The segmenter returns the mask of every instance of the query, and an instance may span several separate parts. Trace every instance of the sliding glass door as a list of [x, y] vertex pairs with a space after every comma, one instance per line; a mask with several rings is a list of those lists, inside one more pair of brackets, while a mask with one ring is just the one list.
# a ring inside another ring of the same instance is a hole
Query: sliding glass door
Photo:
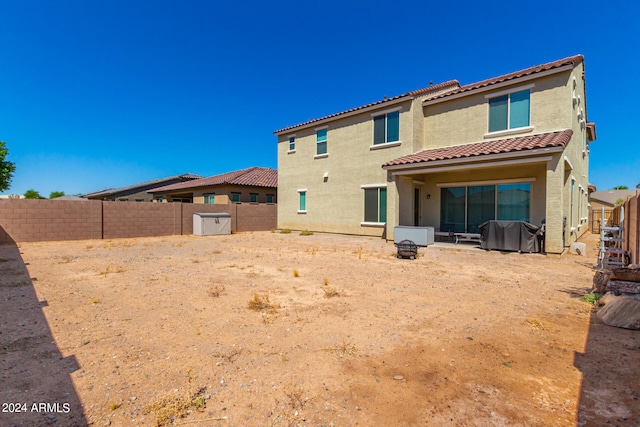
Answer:
[[441, 188], [441, 208], [440, 231], [479, 233], [479, 225], [486, 221], [495, 219], [502, 220], [517, 220], [529, 222], [530, 218], [530, 199], [531, 185], [527, 183], [516, 183], [512, 184], [495, 184], [475, 186], [445, 187]]

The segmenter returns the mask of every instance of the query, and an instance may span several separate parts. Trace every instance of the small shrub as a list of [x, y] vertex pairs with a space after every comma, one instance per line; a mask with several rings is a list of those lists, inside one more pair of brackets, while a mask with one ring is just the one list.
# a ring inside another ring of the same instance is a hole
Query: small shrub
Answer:
[[340, 294], [335, 288], [331, 287], [324, 287], [323, 289], [325, 298], [329, 298], [336, 297], [340, 296]]
[[268, 294], [260, 295], [255, 292], [253, 298], [249, 301], [247, 305], [249, 309], [256, 311], [265, 311], [274, 312], [277, 310], [277, 306], [271, 303], [270, 299]]
[[280, 229], [280, 234], [290, 234], [291, 232], [291, 230], [289, 229], [282, 229], [281, 231]]
[[313, 232], [307, 231], [309, 230], [304, 230], [299, 233], [300, 236], [308, 236], [313, 235]]
[[587, 295], [586, 295], [581, 298], [581, 301], [588, 303], [593, 305], [594, 304], [599, 301], [602, 296], [603, 295], [595, 293], [591, 293]]
[[324, 278], [323, 281], [324, 286], [328, 286], [329, 282], [327, 278]]
[[115, 402], [109, 402], [108, 407], [111, 411], [115, 411], [117, 409], [122, 405]]
[[293, 272], [293, 276], [295, 277], [299, 277], [299, 273], [297, 269], [294, 269]]
[[208, 294], [212, 297], [217, 298], [221, 296], [225, 291], [226, 289], [224, 285], [217, 283], [216, 283], [211, 286], [210, 286], [208, 290]]
[[153, 413], [155, 416], [155, 426], [160, 427], [174, 425], [175, 421], [186, 416], [192, 408], [200, 411], [204, 410], [206, 403], [205, 395], [207, 388], [205, 386], [193, 394], [184, 392], [178, 394], [170, 392], [158, 397], [144, 409], [143, 414]]
[[231, 363], [235, 362], [242, 352], [242, 349], [235, 349], [235, 348], [231, 350], [226, 352], [217, 352], [213, 354], [214, 357], [222, 359], [229, 363]]
[[91, 299], [91, 303], [94, 304], [98, 304], [100, 302], [98, 298], [96, 297], [95, 297]]

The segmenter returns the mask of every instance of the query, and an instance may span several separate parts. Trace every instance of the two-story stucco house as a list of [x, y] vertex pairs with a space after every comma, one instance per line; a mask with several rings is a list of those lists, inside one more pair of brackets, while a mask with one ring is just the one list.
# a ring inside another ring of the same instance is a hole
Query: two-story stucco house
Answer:
[[278, 226], [284, 228], [378, 236], [392, 240], [394, 225], [431, 226], [442, 232], [477, 233], [478, 225], [490, 219], [521, 220], [537, 225], [546, 222], [546, 253], [561, 253], [587, 229], [589, 143], [595, 139], [595, 124], [587, 120], [583, 56], [579, 55], [463, 86], [456, 81], [450, 81], [282, 129], [277, 131], [279, 183]]

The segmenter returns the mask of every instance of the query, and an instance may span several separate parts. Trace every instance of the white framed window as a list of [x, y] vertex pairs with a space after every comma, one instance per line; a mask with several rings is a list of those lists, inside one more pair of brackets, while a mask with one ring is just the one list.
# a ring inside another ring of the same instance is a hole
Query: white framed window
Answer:
[[375, 184], [373, 185], [364, 185], [360, 187], [363, 189], [364, 203], [364, 220], [360, 225], [367, 226], [383, 226], [386, 224], [387, 204], [387, 191], [386, 184]]
[[514, 130], [512, 129], [524, 130], [530, 127], [530, 93], [535, 84], [531, 84], [487, 95], [484, 96], [488, 101], [489, 112], [488, 115], [488, 133]]
[[295, 142], [295, 135], [290, 135], [288, 141], [289, 146], [288, 153], [292, 153], [296, 151]]
[[328, 156], [328, 149], [327, 144], [328, 140], [327, 133], [328, 129], [325, 125], [324, 127], [316, 129], [316, 154], [315, 158], [320, 158]]
[[305, 189], [300, 189], [297, 191], [299, 195], [299, 206], [298, 213], [306, 213], [307, 211], [307, 190]]
[[214, 204], [215, 202], [215, 193], [210, 193], [212, 194], [205, 194], [204, 197], [204, 203], [207, 204]]
[[372, 114], [373, 118], [373, 146], [392, 143], [400, 141], [399, 135], [400, 128], [399, 124], [400, 112], [400, 108], [399, 108], [376, 114]]

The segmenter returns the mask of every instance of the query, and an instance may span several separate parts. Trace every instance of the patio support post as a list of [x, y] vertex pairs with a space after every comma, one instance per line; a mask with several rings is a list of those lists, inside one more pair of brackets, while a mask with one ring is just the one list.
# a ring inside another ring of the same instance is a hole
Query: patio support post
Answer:
[[399, 218], [398, 214], [399, 210], [399, 200], [397, 187], [396, 183], [399, 178], [392, 175], [391, 172], [387, 172], [387, 205], [386, 228], [386, 240], [394, 240], [394, 227], [399, 225]]
[[553, 159], [547, 162], [546, 181], [546, 220], [545, 249], [547, 253], [556, 254], [561, 254], [564, 250], [562, 238], [563, 226], [563, 210], [564, 202], [563, 198], [564, 192], [564, 163], [561, 156], [556, 154]]

